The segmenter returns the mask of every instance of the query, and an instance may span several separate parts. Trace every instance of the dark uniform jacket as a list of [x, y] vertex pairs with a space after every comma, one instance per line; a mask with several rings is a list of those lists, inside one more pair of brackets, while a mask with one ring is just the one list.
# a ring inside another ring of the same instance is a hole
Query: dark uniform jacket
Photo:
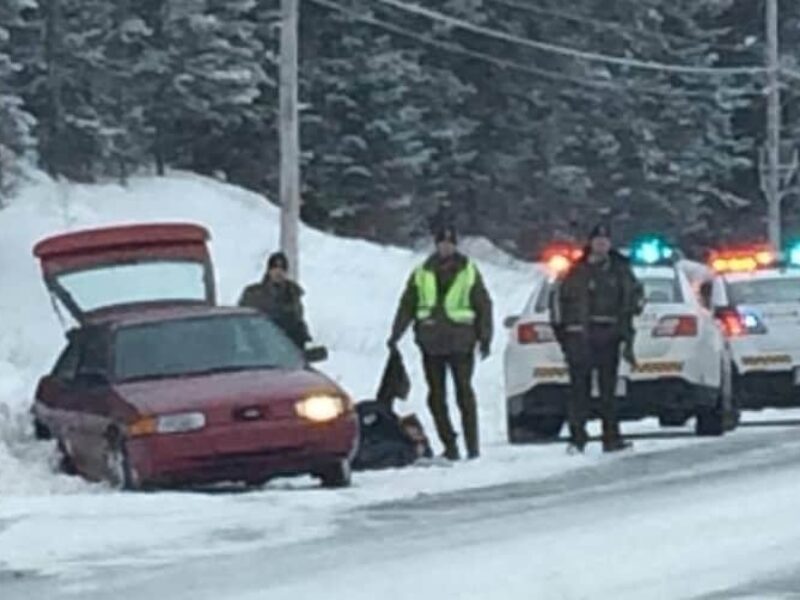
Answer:
[[595, 263], [589, 260], [589, 253], [585, 252], [585, 258], [575, 264], [555, 287], [551, 302], [551, 319], [559, 339], [567, 332], [586, 332], [591, 323], [611, 324], [617, 328], [621, 339], [632, 342], [634, 334], [633, 317], [641, 312], [641, 290], [627, 258], [613, 250], [607, 260]]
[[444, 259], [435, 254], [426, 261], [424, 266], [435, 273], [438, 287], [437, 304], [430, 318], [420, 321], [416, 320], [418, 305], [418, 294], [414, 273], [410, 277], [396, 314], [392, 332], [392, 340], [398, 340], [413, 321], [416, 341], [424, 353], [433, 356], [440, 355], [468, 354], [474, 352], [476, 344], [480, 344], [482, 349], [488, 350], [493, 335], [492, 303], [482, 278], [478, 272], [475, 284], [471, 291], [471, 304], [476, 316], [474, 323], [470, 324], [455, 323], [446, 316], [444, 308], [444, 299], [459, 272], [466, 267], [468, 260], [464, 255], [457, 253], [452, 258]]
[[271, 281], [267, 276], [262, 282], [248, 286], [244, 291], [239, 301], [240, 306], [256, 309], [270, 317], [288, 336], [293, 342], [301, 348], [311, 339], [304, 318], [302, 299], [304, 292], [298, 284], [290, 280], [279, 283]]

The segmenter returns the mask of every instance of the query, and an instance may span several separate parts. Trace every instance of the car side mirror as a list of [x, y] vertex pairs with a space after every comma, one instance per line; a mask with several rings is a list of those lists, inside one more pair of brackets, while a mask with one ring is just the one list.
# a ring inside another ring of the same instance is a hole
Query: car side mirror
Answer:
[[316, 346], [305, 349], [304, 353], [305, 359], [308, 363], [316, 363], [323, 362], [327, 360], [329, 356], [328, 349], [323, 346]]
[[514, 316], [509, 316], [504, 319], [503, 324], [505, 328], [510, 329], [514, 327], [518, 323], [520, 319], [520, 315], [512, 315]]

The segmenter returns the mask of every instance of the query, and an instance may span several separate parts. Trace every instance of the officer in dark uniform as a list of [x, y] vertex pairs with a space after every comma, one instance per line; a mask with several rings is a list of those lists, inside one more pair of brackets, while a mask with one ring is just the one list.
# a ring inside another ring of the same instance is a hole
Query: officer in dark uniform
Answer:
[[568, 362], [572, 391], [568, 404], [568, 416], [570, 431], [570, 450], [582, 452], [589, 440], [585, 427], [590, 411], [592, 376], [594, 371], [598, 372], [603, 432], [603, 451], [610, 452], [622, 450], [632, 445], [621, 438], [616, 409], [616, 387], [621, 353], [628, 362], [635, 364], [633, 353], [633, 318], [639, 310], [638, 294], [639, 286], [628, 260], [612, 247], [610, 228], [605, 224], [598, 224], [591, 232], [583, 257], [571, 268], [557, 285], [553, 296], [551, 310], [554, 330]]
[[250, 285], [245, 288], [239, 301], [239, 306], [253, 308], [269, 316], [286, 334], [301, 350], [311, 338], [304, 316], [304, 310], [302, 300], [304, 293], [303, 289], [295, 282], [288, 277], [289, 264], [287, 256], [282, 252], [276, 252], [269, 257], [265, 274], [261, 282]]

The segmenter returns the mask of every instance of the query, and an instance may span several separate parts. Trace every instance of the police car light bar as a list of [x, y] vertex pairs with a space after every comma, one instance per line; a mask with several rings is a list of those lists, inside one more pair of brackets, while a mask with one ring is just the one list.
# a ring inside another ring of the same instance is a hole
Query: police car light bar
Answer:
[[787, 260], [790, 265], [795, 266], [800, 266], [800, 242], [790, 246], [786, 253]]
[[661, 264], [670, 263], [675, 257], [675, 252], [673, 248], [667, 244], [662, 239], [655, 237], [642, 239], [633, 244], [630, 256], [634, 263], [653, 266]]
[[[737, 273], [752, 272], [757, 270], [776, 266], [779, 261], [778, 255], [770, 249], [765, 247], [753, 247], [749, 248], [739, 249], [712, 253], [710, 264], [713, 270], [719, 273]], [[797, 257], [798, 261], [796, 264], [800, 265], [800, 247], [798, 247]]]
[[583, 249], [577, 246], [566, 244], [552, 245], [544, 251], [542, 255], [542, 262], [546, 264], [548, 270], [555, 275], [562, 275], [571, 268], [574, 263], [582, 258], [583, 254]]

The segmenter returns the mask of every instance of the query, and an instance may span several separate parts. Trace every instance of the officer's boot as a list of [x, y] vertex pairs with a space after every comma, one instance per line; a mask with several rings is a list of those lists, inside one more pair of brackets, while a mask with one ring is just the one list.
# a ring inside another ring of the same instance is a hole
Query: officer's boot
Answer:
[[618, 423], [614, 421], [603, 420], [603, 433], [602, 437], [603, 441], [603, 451], [606, 453], [611, 453], [625, 450], [632, 447], [632, 442], [625, 440], [621, 436]]
[[461, 459], [460, 453], [457, 442], [457, 441], [454, 437], [453, 439], [445, 443], [445, 449], [443, 455], [444, 458], [451, 461], [457, 461]]

